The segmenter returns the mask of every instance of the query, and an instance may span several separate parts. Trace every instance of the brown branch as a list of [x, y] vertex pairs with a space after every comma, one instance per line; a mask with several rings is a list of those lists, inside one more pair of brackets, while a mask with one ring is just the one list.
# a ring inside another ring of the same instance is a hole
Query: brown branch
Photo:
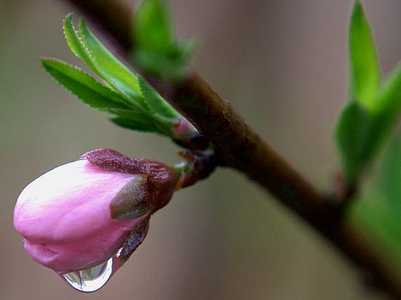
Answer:
[[[336, 205], [328, 201], [310, 184], [302, 177], [267, 144], [234, 110], [229, 103], [218, 95], [193, 69], [181, 83], [173, 85], [154, 78], [149, 81], [161, 92], [168, 90], [167, 99], [171, 104], [193, 123], [202, 134], [214, 144], [220, 165], [231, 167], [247, 175], [272, 194], [295, 213], [301, 217], [331, 242], [342, 253], [361, 269], [364, 275], [372, 285], [397, 299], [401, 299], [401, 281], [393, 274], [391, 267], [386, 266], [376, 251], [363, 238], [359, 233], [344, 221]], [[131, 17], [130, 10], [126, 9], [118, 0], [66, 0], [78, 7], [87, 17], [98, 25], [116, 42], [127, 59], [133, 46], [130, 36]]]

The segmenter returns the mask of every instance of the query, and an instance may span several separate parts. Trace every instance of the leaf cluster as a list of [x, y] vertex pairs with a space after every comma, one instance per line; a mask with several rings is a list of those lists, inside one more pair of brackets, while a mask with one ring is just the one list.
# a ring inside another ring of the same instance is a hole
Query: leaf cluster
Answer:
[[158, 133], [169, 137], [173, 135], [172, 129], [176, 120], [183, 117], [170, 105], [140, 76], [133, 73], [112, 54], [94, 35], [83, 20], [79, 20], [78, 30], [73, 26], [71, 13], [64, 19], [63, 26], [67, 43], [74, 54], [78, 57], [98, 76], [103, 80], [104, 84], [100, 83], [94, 78], [77, 67], [68, 64], [57, 59], [42, 59], [42, 64], [52, 77], [73, 94], [89, 106], [112, 116], [111, 121], [120, 126], [133, 130]]
[[401, 67], [397, 67], [386, 80], [381, 81], [381, 71], [376, 48], [370, 25], [360, 2], [356, 1], [354, 5], [349, 28], [350, 87], [349, 92], [350, 101], [341, 113], [335, 132], [335, 141], [340, 154], [344, 170], [349, 184], [355, 184], [366, 168], [383, 148], [391, 133], [401, 112]]
[[165, 3], [163, 0], [144, 0], [139, 7], [133, 21], [133, 39], [135, 46], [132, 57], [136, 64], [144, 73], [175, 81], [182, 79], [187, 73], [187, 65], [194, 51], [194, 40], [177, 41], [173, 24]]

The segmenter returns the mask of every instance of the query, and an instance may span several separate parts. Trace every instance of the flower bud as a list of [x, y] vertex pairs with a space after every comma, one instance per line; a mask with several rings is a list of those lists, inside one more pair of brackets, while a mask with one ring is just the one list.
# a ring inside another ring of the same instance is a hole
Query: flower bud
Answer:
[[14, 212], [14, 226], [24, 239], [24, 246], [29, 255], [37, 262], [61, 274], [93, 267], [107, 261], [119, 251], [122, 260], [126, 260], [142, 241], [146, 235], [151, 214], [168, 203], [174, 192], [177, 179], [173, 171], [162, 163], [143, 159], [131, 159], [109, 149], [101, 149], [84, 154], [83, 159], [60, 166], [48, 172], [35, 180], [24, 189], [18, 198]]

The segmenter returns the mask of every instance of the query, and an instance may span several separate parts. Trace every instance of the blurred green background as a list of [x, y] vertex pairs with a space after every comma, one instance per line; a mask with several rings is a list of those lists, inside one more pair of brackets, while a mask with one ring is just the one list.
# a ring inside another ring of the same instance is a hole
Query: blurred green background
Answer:
[[[133, 132], [116, 127], [101, 114], [85, 106], [52, 80], [40, 66], [39, 56], [56, 57], [83, 66], [69, 51], [63, 36], [61, 23], [65, 15], [76, 10], [61, 1], [0, 0], [0, 189], [2, 197], [0, 204], [0, 300], [39, 299], [139, 299], [143, 300], [194, 299], [383, 299], [378, 295], [372, 295], [360, 284], [357, 274], [329, 245], [258, 187], [241, 175], [229, 169], [219, 169], [207, 180], [176, 194], [171, 204], [153, 217], [148, 237], [130, 260], [103, 289], [94, 294], [87, 295], [76, 292], [59, 279], [54, 272], [34, 263], [24, 251], [21, 238], [14, 230], [12, 224], [13, 205], [20, 191], [32, 180], [53, 167], [79, 158], [81, 154], [95, 148], [110, 147], [132, 157], [145, 157], [175, 163], [178, 147], [161, 137]], [[192, 63], [218, 92], [230, 101], [259, 132], [297, 168], [323, 190], [330, 186], [338, 169], [331, 139], [333, 125], [346, 97], [347, 67], [347, 27], [352, 1], [228, 0], [201, 1], [191, 0], [170, 0], [180, 37], [196, 36], [202, 43]], [[401, 2], [396, 0], [363, 1], [374, 31], [384, 72], [390, 70], [401, 57]], [[133, 7], [135, 2], [125, 1]]]

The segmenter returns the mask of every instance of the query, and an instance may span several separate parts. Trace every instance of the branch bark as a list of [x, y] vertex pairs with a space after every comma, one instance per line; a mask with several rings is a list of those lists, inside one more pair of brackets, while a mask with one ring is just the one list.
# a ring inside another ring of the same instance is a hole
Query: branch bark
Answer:
[[[317, 190], [295, 170], [256, 133], [231, 106], [228, 101], [219, 96], [195, 70], [191, 70], [190, 74], [180, 83], [173, 85], [152, 77], [150, 82], [160, 91], [173, 106], [189, 120], [215, 147], [220, 165], [233, 168], [245, 174], [273, 195], [293, 212], [302, 218], [332, 243], [343, 255], [360, 268], [363, 276], [370, 284], [396, 299], [401, 299], [401, 282], [390, 267], [385, 265], [384, 261], [359, 232], [346, 222], [337, 206], [323, 197], [321, 193]], [[125, 7], [117, 0], [65, 0], [69, 3], [74, 5], [110, 37], [113, 39], [123, 56], [129, 60], [129, 55], [134, 46], [130, 37], [131, 17], [130, 10]], [[196, 106], [188, 104], [188, 98], [197, 102]]]

